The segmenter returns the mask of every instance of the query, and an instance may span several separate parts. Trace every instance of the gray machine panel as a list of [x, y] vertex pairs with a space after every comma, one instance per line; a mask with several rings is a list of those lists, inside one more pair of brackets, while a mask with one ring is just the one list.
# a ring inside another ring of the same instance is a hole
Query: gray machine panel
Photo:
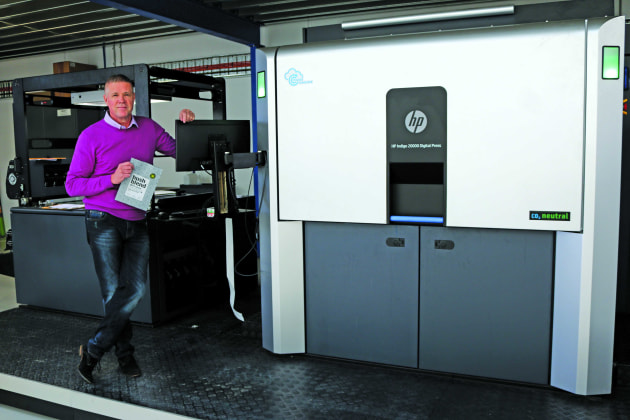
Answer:
[[551, 313], [554, 233], [548, 232], [421, 227], [419, 368], [424, 369], [542, 384], [549, 384]]
[[414, 226], [343, 224], [312, 222], [304, 225], [306, 324], [307, 353], [417, 368], [419, 228]]
[[[83, 212], [65, 212], [65, 214], [48, 213], [44, 210], [30, 212], [26, 209], [14, 208], [11, 212], [13, 237], [14, 263], [17, 302], [21, 304], [98, 316], [105, 314], [90, 249], [87, 243]], [[152, 323], [151, 300], [146, 295], [139, 303], [131, 318], [134, 322]], [[149, 291], [151, 284], [146, 284]]]
[[66, 108], [43, 106], [26, 106], [27, 128], [27, 139], [52, 139], [67, 138], [76, 140], [81, 132], [89, 125], [103, 118], [104, 113], [100, 108], [88, 109]]

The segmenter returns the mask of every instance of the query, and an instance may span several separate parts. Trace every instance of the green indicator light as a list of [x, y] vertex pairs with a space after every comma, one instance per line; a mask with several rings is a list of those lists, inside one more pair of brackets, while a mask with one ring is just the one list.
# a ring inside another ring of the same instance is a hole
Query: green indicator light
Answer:
[[257, 73], [257, 97], [260, 98], [266, 98], [266, 94], [265, 71], [262, 71]]
[[603, 46], [602, 73], [602, 79], [619, 79], [620, 74], [619, 71], [620, 59], [619, 55], [620, 51], [620, 47], [616, 46]]

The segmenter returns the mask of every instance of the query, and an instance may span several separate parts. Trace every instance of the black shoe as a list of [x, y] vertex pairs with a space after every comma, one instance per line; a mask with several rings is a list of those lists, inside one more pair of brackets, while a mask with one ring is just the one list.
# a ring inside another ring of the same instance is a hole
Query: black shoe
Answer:
[[87, 345], [81, 345], [79, 349], [79, 354], [81, 358], [78, 370], [82, 378], [87, 382], [91, 384], [95, 382], [94, 381], [92, 373], [95, 367], [97, 367], [99, 360], [93, 357], [88, 353], [87, 349]]
[[118, 359], [120, 369], [122, 373], [130, 377], [137, 377], [142, 375], [141, 370], [132, 354]]

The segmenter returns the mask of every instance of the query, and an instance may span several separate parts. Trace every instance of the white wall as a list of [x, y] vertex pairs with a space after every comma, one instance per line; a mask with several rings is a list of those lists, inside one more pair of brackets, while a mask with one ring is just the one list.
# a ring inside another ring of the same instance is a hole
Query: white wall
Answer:
[[[100, 47], [62, 52], [15, 59], [0, 60], [0, 80], [10, 80], [16, 78], [52, 74], [52, 62], [70, 61], [95, 65], [99, 68], [103, 68], [103, 52], [105, 52], [107, 67], [145, 63], [149, 64], [163, 62], [245, 53], [249, 53], [249, 47], [233, 42], [200, 33], [190, 33], [186, 34], [143, 41], [137, 41], [115, 45], [116, 55], [116, 62], [114, 62], [114, 46], [110, 44], [104, 48]], [[120, 51], [122, 47], [122, 63]]]
[[6, 194], [5, 187], [6, 173], [9, 161], [15, 154], [12, 114], [12, 99], [0, 99], [0, 206], [2, 210], [5, 228], [10, 229], [10, 220], [9, 208], [17, 205], [17, 200], [9, 200]]

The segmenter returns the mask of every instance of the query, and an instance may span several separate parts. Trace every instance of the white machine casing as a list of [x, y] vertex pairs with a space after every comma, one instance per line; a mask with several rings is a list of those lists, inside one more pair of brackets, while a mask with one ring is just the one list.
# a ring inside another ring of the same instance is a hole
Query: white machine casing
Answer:
[[[558, 24], [529, 25], [412, 35], [279, 48], [276, 56], [278, 140], [279, 215], [281, 220], [298, 220], [387, 224], [386, 95], [393, 88], [442, 86], [447, 94], [446, 226], [581, 231], [585, 102], [585, 34], [584, 21]], [[572, 214], [570, 222], [528, 220], [530, 210], [568, 211]], [[295, 72], [301, 73], [302, 80], [293, 85], [287, 79]]]

